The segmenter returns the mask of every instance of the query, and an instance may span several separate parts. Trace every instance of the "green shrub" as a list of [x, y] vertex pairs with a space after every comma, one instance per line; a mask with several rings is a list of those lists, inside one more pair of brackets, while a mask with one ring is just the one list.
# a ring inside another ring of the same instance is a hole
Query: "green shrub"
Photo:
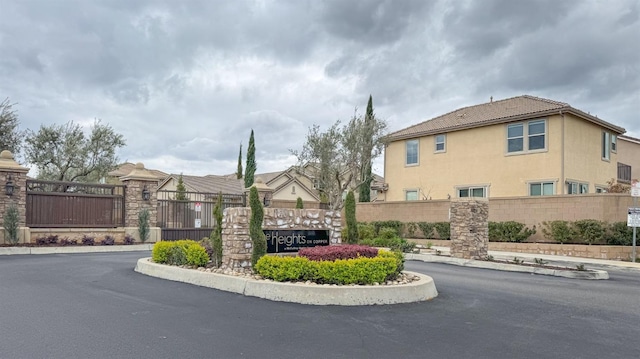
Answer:
[[355, 197], [353, 191], [349, 191], [346, 198], [345, 203], [345, 217], [347, 232], [346, 242], [352, 244], [357, 243], [358, 239], [358, 230], [356, 218], [356, 206]]
[[311, 261], [307, 258], [301, 257], [292, 257], [264, 256], [258, 260], [254, 269], [259, 274], [263, 277], [280, 282], [289, 281], [299, 281], [310, 280], [313, 276]]
[[407, 222], [409, 223], [405, 223], [403, 229], [404, 229], [403, 233], [405, 238], [415, 238], [416, 230], [417, 232], [418, 227], [417, 223], [413, 222]]
[[504, 222], [488, 222], [489, 232], [489, 241], [510, 242], [515, 242], [519, 243], [524, 241], [534, 234], [536, 233], [536, 228], [530, 229], [522, 223], [511, 221]]
[[299, 209], [303, 209], [304, 207], [303, 201], [301, 197], [298, 197], [296, 201], [296, 207], [294, 208]]
[[161, 241], [155, 243], [152, 250], [152, 260], [156, 263], [166, 263], [167, 261], [169, 251], [173, 244], [172, 242], [165, 241]]
[[434, 222], [434, 227], [438, 235], [439, 239], [445, 240], [449, 240], [450, 238], [450, 223], [448, 222], [436, 222], [435, 224]]
[[278, 281], [297, 281], [310, 280], [320, 284], [337, 284], [341, 285], [354, 284], [369, 284], [378, 283], [397, 277], [398, 269], [398, 257], [394, 254], [390, 255], [383, 251], [375, 258], [360, 258], [344, 260], [340, 259], [335, 261], [312, 261], [302, 257], [285, 257], [265, 256], [260, 259], [254, 268], [262, 277]]
[[358, 223], [358, 232], [359, 242], [370, 240], [373, 240], [375, 237], [375, 228], [373, 225], [365, 223]]
[[155, 243], [152, 252], [152, 260], [157, 263], [175, 265], [185, 265], [204, 266], [208, 261], [208, 256], [205, 248], [195, 241], [191, 240], [180, 240], [176, 241], [163, 241]]
[[376, 236], [379, 236], [380, 230], [383, 228], [391, 228], [395, 229], [397, 237], [398, 236], [400, 236], [402, 232], [403, 223], [399, 221], [391, 220], [387, 221], [375, 221], [370, 223], [375, 227], [375, 230]]
[[627, 246], [632, 245], [633, 231], [632, 227], [628, 227], [626, 222], [614, 222], [609, 225], [605, 234], [605, 239], [607, 244], [612, 245], [622, 245]]
[[395, 228], [388, 227], [384, 227], [379, 230], [377, 238], [388, 239], [392, 239], [397, 238], [400, 236]]
[[559, 243], [565, 243], [571, 240], [575, 237], [575, 232], [572, 227], [568, 221], [560, 220], [548, 222], [547, 221], [543, 222], [543, 227], [542, 231], [545, 238], [549, 239], [554, 240]]
[[341, 243], [345, 244], [346, 242], [347, 244], [348, 228], [346, 226], [341, 228]]
[[149, 226], [150, 215], [149, 210], [145, 208], [138, 213], [138, 230], [139, 236], [141, 241], [144, 242], [149, 238], [150, 232], [150, 224]]
[[186, 264], [199, 267], [205, 266], [209, 260], [209, 257], [204, 247], [197, 243], [193, 243], [187, 247], [185, 252], [186, 260]]
[[176, 245], [176, 246], [170, 247], [167, 258], [167, 260], [166, 264], [179, 266], [184, 265], [187, 263], [187, 259], [185, 251], [187, 249]]
[[5, 232], [5, 238], [12, 244], [16, 244], [18, 241], [19, 217], [19, 211], [17, 206], [12, 202], [6, 209], [3, 220], [3, 225]]
[[424, 238], [425, 238], [429, 239], [434, 238], [433, 232], [435, 227], [435, 223], [422, 222], [418, 222], [417, 224], [423, 234]]
[[605, 227], [603, 223], [599, 221], [590, 219], [583, 220], [574, 221], [573, 225], [576, 235], [580, 237], [584, 242], [590, 245], [592, 244], [601, 242], [604, 238], [605, 232]]

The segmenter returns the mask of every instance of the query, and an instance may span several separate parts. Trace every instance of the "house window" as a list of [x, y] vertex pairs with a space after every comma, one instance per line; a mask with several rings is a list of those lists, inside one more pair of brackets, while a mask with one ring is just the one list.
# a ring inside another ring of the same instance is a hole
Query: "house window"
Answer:
[[446, 146], [445, 147], [446, 139], [446, 135], [442, 134], [443, 135], [439, 135], [435, 136], [435, 152], [445, 152]]
[[533, 183], [529, 183], [529, 192], [530, 196], [540, 196], [553, 195], [555, 194], [554, 183], [555, 182], [535, 182]]
[[508, 126], [508, 153], [515, 152], [519, 152], [523, 151], [523, 144], [524, 140], [523, 135], [523, 128], [524, 128], [522, 124], [514, 124]]
[[314, 178], [313, 181], [313, 188], [318, 190], [322, 190], [323, 188], [322, 184], [320, 179], [316, 178]]
[[568, 182], [567, 183], [567, 194], [583, 194], [588, 193], [588, 187], [589, 187], [587, 183], [583, 183], [570, 181]]
[[608, 161], [610, 158], [611, 145], [610, 140], [610, 136], [608, 132], [602, 132], [602, 160], [604, 160]]
[[595, 189], [595, 193], [607, 193], [607, 188], [603, 186], [596, 186]]
[[531, 150], [537, 150], [545, 148], [545, 123], [544, 119], [539, 121], [532, 121], [528, 123], [528, 148], [531, 152]]
[[615, 153], [617, 152], [617, 136], [613, 134], [611, 134], [611, 151]]
[[418, 154], [419, 150], [419, 140], [409, 140], [407, 141], [406, 142], [406, 165], [417, 165], [418, 163], [419, 158]]
[[546, 120], [535, 120], [524, 123], [509, 124], [507, 127], [507, 153], [513, 153], [535, 151], [546, 149]]
[[477, 197], [486, 198], [487, 196], [487, 187], [458, 187], [457, 189], [457, 193], [459, 198], [473, 197]]
[[405, 193], [405, 200], [408, 201], [413, 201], [418, 200], [418, 191], [416, 190], [406, 190]]

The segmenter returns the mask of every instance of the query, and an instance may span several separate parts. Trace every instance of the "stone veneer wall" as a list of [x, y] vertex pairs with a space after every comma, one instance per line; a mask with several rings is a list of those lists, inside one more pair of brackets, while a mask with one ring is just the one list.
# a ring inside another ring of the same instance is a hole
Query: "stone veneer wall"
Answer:
[[[249, 271], [251, 267], [252, 244], [249, 235], [249, 225], [251, 212], [250, 208], [245, 207], [225, 208], [222, 227], [223, 247], [222, 269], [237, 271]], [[321, 229], [329, 229], [331, 244], [340, 244], [341, 232], [341, 213], [337, 211], [328, 211], [316, 209], [298, 209], [264, 208], [263, 229], [286, 229], [290, 230]]]
[[468, 259], [482, 259], [486, 257], [488, 253], [488, 228], [489, 204], [487, 200], [464, 199], [462, 200], [452, 200], [450, 212], [451, 236], [451, 256], [454, 257]]
[[[157, 222], [157, 181], [148, 181], [131, 179], [123, 180], [123, 182], [126, 186], [125, 203], [126, 207], [125, 216], [125, 227], [138, 227], [138, 216], [140, 211], [147, 209], [150, 215], [149, 223], [150, 227], [155, 227]], [[145, 202], [142, 198], [142, 190], [146, 184], [150, 194], [150, 200]]]

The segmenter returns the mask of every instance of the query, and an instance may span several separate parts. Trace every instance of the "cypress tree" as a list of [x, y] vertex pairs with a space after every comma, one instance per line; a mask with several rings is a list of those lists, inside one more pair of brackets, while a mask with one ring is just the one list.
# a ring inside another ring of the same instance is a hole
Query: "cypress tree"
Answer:
[[254, 177], [256, 169], [255, 155], [255, 151], [254, 132], [252, 128], [247, 153], [246, 165], [245, 167], [244, 184], [246, 189], [252, 186], [254, 182]]
[[237, 179], [242, 179], [243, 177], [242, 157], [242, 144], [240, 144], [239, 157], [238, 156], [237, 175]]
[[364, 143], [362, 156], [361, 183], [359, 190], [359, 202], [370, 202], [370, 195], [372, 176], [371, 152], [373, 147], [372, 141], [374, 121], [374, 117], [372, 101], [372, 96], [370, 95], [366, 111], [364, 123], [366, 133], [365, 134]]
[[182, 172], [178, 178], [178, 182], [176, 186], [176, 200], [183, 201], [187, 200], [186, 192], [186, 188], [183, 181], [183, 177]]
[[213, 212], [215, 223], [215, 227], [211, 233], [210, 238], [212, 243], [213, 251], [213, 256], [212, 261], [216, 267], [220, 267], [222, 263], [222, 232], [223, 210], [223, 206], [222, 195], [221, 191], [218, 195], [217, 203], [214, 208]]
[[356, 208], [355, 197], [353, 191], [349, 191], [346, 198], [345, 203], [345, 212], [347, 231], [347, 243], [353, 244], [358, 242], [358, 233], [356, 217]]
[[258, 194], [257, 188], [254, 186], [250, 188], [250, 199], [251, 214], [249, 232], [250, 238], [252, 242], [252, 267], [254, 267], [259, 259], [266, 254], [266, 249], [267, 245], [266, 241], [266, 237], [262, 230], [262, 225], [264, 214], [263, 207]]

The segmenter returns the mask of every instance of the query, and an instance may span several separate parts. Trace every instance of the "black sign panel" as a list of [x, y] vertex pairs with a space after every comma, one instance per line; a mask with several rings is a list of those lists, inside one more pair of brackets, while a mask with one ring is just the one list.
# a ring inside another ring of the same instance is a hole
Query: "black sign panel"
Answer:
[[329, 237], [329, 230], [263, 230], [266, 236], [267, 246], [267, 253], [272, 253], [295, 252], [302, 248], [320, 246], [327, 246], [330, 244]]

